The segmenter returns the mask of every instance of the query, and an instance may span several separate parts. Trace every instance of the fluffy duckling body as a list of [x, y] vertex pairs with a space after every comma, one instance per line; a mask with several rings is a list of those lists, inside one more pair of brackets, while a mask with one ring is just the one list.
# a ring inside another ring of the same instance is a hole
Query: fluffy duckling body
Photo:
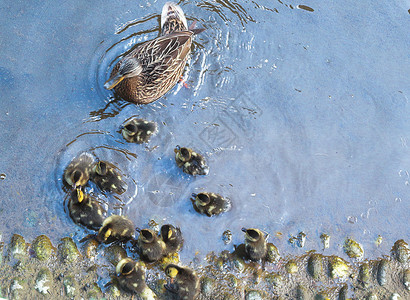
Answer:
[[69, 200], [68, 206], [69, 214], [73, 221], [78, 224], [82, 225], [88, 228], [88, 229], [97, 230], [101, 227], [104, 219], [105, 210], [98, 202], [95, 198], [90, 195], [84, 193], [81, 188], [77, 188], [71, 192], [71, 196]]
[[218, 215], [229, 210], [231, 207], [231, 203], [229, 199], [224, 199], [221, 195], [214, 193], [210, 193], [202, 192], [204, 193], [194, 194], [191, 196], [195, 197], [191, 199], [191, 200], [196, 211], [202, 214], [205, 214], [210, 217], [214, 215]]
[[97, 241], [107, 244], [111, 243], [115, 241], [125, 242], [133, 238], [134, 229], [134, 225], [132, 221], [127, 218], [123, 216], [115, 215], [111, 215], [104, 220], [102, 226], [99, 231], [97, 235]]
[[169, 264], [165, 269], [165, 273], [170, 279], [170, 283], [166, 284], [165, 287], [166, 289], [177, 296], [177, 299], [186, 300], [192, 300], [196, 299], [199, 293], [200, 284], [197, 276], [193, 270], [189, 268], [185, 267], [181, 267], [173, 264]]
[[156, 299], [155, 293], [146, 285], [145, 278], [145, 274], [146, 272], [145, 267], [127, 257], [122, 259], [116, 266], [116, 271], [119, 285], [124, 291], [129, 293], [136, 294], [143, 299]]
[[209, 169], [203, 156], [189, 148], [177, 146], [174, 150], [175, 154], [175, 160], [178, 167], [182, 168], [183, 172], [194, 176], [199, 175], [208, 175]]
[[155, 122], [149, 121], [142, 119], [133, 118], [123, 124], [121, 131], [122, 135], [127, 142], [140, 144], [149, 142], [151, 136], [157, 132], [157, 125]]
[[126, 191], [127, 187], [126, 183], [122, 179], [121, 175], [116, 171], [116, 167], [112, 164], [104, 161], [99, 161], [92, 167], [93, 174], [92, 179], [100, 189], [104, 191], [113, 192], [118, 194], [122, 194]]
[[138, 238], [137, 243], [139, 254], [141, 259], [147, 262], [154, 262], [160, 259], [166, 255], [165, 251], [166, 247], [165, 243], [161, 240], [153, 230], [147, 229], [142, 229]]
[[111, 73], [110, 77], [104, 85], [108, 89], [114, 89], [119, 96], [125, 100], [139, 104], [147, 104], [157, 100], [170, 90], [178, 81], [181, 77], [185, 68], [188, 59], [190, 55], [193, 36], [203, 31], [192, 26], [188, 28], [186, 19], [180, 7], [176, 3], [167, 2], [162, 9], [161, 22], [162, 35], [152, 40], [147, 41], [139, 45], [133, 50], [122, 58], [114, 67]]
[[165, 250], [166, 255], [177, 252], [182, 248], [184, 242], [180, 228], [169, 224], [168, 224], [161, 226], [160, 232], [160, 236], [166, 247]]
[[267, 243], [266, 239], [265, 234], [258, 229], [251, 228], [247, 229], [242, 227], [242, 231], [245, 232], [245, 251], [247, 258], [253, 261], [265, 260], [267, 253]]
[[82, 153], [77, 157], [72, 160], [66, 168], [64, 172], [64, 180], [69, 186], [74, 187], [80, 187], [86, 185], [90, 177], [92, 166], [94, 163], [94, 158], [91, 154], [87, 153]]

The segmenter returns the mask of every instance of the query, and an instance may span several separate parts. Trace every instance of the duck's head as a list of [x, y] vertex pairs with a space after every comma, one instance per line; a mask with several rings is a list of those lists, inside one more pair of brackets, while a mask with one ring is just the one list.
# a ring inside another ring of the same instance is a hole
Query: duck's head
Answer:
[[125, 124], [121, 127], [121, 129], [122, 133], [125, 138], [134, 136], [137, 132], [138, 131], [138, 127], [135, 124], [129, 123]]
[[131, 258], [127, 257], [119, 261], [116, 267], [116, 271], [117, 275], [123, 275], [125, 276], [130, 274], [135, 270], [135, 266], [136, 264]]
[[183, 162], [186, 162], [190, 160], [192, 156], [192, 150], [188, 148], [182, 147], [177, 146], [174, 150], [175, 154], [176, 152], [176, 157]]
[[166, 267], [165, 272], [166, 276], [170, 277], [172, 279], [176, 277], [178, 275], [179, 271], [179, 267], [173, 264], [170, 264]]
[[210, 197], [208, 193], [200, 193], [195, 195], [195, 201], [197, 205], [201, 206], [205, 206], [209, 204], [210, 202]]
[[76, 168], [76, 169], [73, 170], [70, 177], [74, 188], [82, 186], [88, 181], [87, 177], [81, 169]]
[[174, 226], [169, 224], [165, 224], [167, 225], [163, 225], [160, 230], [160, 233], [163, 241], [166, 242], [170, 240], [172, 240], [176, 238], [176, 231]]
[[103, 161], [98, 161], [96, 165], [95, 170], [96, 174], [101, 175], [99, 176], [103, 176], [107, 174], [108, 166], [107, 168], [107, 163], [106, 163]]
[[147, 243], [148, 244], [153, 242], [155, 238], [155, 234], [152, 230], [148, 229], [144, 229], [140, 230], [139, 241], [140, 239], [143, 243]]
[[252, 242], [256, 242], [260, 240], [263, 235], [261, 231], [257, 229], [252, 228], [246, 229], [247, 228], [242, 228], [242, 231], [245, 232], [245, 239], [248, 241]]

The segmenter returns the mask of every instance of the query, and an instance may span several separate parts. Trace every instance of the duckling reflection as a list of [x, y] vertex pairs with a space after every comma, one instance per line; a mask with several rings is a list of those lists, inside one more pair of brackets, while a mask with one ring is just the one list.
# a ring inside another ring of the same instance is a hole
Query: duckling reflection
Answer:
[[69, 186], [76, 187], [84, 186], [87, 184], [90, 177], [92, 166], [94, 162], [94, 158], [91, 154], [87, 153], [81, 153], [78, 157], [74, 158], [66, 168], [64, 172], [64, 177], [63, 175], [64, 180]]
[[229, 210], [231, 207], [231, 203], [229, 199], [224, 199], [221, 195], [214, 193], [209, 193], [204, 192], [197, 194], [192, 194], [193, 198], [191, 200], [196, 211], [202, 214], [205, 214], [210, 217], [214, 215], [218, 215]]
[[165, 268], [165, 273], [170, 279], [170, 283], [166, 284], [165, 287], [167, 290], [176, 295], [177, 299], [191, 300], [196, 299], [199, 293], [199, 286], [200, 288], [199, 280], [197, 276], [193, 270], [187, 267], [181, 267], [174, 264], [170, 264]]
[[125, 100], [139, 104], [148, 104], [158, 99], [170, 90], [182, 76], [185, 66], [190, 54], [193, 36], [204, 30], [198, 29], [194, 29], [195, 23], [188, 28], [187, 21], [181, 8], [175, 3], [167, 2], [163, 7], [161, 17], [161, 23], [162, 35], [154, 39], [141, 44], [128, 54], [121, 59], [114, 67], [109, 78], [104, 86], [108, 89], [115, 89], [119, 96]]
[[125, 242], [133, 238], [134, 229], [134, 225], [132, 221], [127, 218], [123, 216], [115, 215], [111, 215], [104, 220], [102, 226], [99, 231], [97, 235], [97, 241], [107, 244], [114, 242], [114, 241]]
[[155, 122], [149, 121], [142, 119], [133, 118], [128, 121], [122, 126], [121, 131], [122, 135], [127, 142], [140, 144], [144, 143], [148, 143], [152, 135], [154, 135], [157, 131], [157, 125]]
[[127, 257], [123, 259], [117, 264], [116, 269], [117, 276], [119, 285], [124, 291], [129, 293], [136, 294], [143, 299], [156, 299], [156, 295], [146, 284], [145, 280], [145, 276], [146, 270], [144, 266], [138, 263]]
[[169, 224], [168, 224], [161, 226], [160, 232], [160, 236], [162, 240], [165, 244], [165, 255], [168, 255], [172, 253], [178, 252], [182, 247], [184, 242], [180, 228]]
[[178, 146], [174, 149], [175, 155], [175, 160], [178, 167], [182, 168], [183, 172], [192, 175], [208, 175], [209, 169], [203, 156], [192, 150], [193, 149]]
[[83, 192], [81, 188], [77, 188], [71, 192], [71, 196], [69, 200], [68, 206], [69, 214], [73, 221], [78, 224], [82, 225], [90, 229], [94, 230], [98, 230], [102, 225], [104, 218], [105, 211], [95, 198], [92, 196]]
[[126, 183], [122, 179], [121, 175], [116, 171], [116, 167], [112, 164], [105, 161], [98, 161], [93, 167], [93, 174], [92, 179], [101, 190], [110, 192], [114, 192], [118, 194], [122, 194], [126, 191], [127, 187]]
[[245, 251], [247, 258], [254, 261], [265, 260], [267, 253], [267, 234], [266, 237], [259, 229], [249, 228], [251, 229], [242, 228], [242, 231], [245, 232]]
[[143, 229], [141, 230], [137, 229], [140, 233], [137, 243], [139, 254], [141, 259], [148, 262], [154, 262], [160, 259], [165, 256], [165, 251], [166, 247], [165, 243], [161, 240], [153, 230], [147, 229]]

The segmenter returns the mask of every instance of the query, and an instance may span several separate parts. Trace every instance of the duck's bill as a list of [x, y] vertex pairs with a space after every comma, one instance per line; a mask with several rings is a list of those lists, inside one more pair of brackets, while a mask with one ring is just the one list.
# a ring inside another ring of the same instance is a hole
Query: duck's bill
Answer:
[[115, 75], [105, 82], [104, 87], [109, 90], [113, 89], [116, 85], [117, 86], [125, 77], [122, 75], [117, 74]]

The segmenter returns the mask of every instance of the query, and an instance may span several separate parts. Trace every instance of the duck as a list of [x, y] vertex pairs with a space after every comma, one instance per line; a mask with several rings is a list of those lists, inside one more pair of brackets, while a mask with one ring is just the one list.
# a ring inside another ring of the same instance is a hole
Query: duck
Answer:
[[133, 294], [137, 294], [141, 299], [157, 299], [155, 294], [147, 285], [145, 281], [145, 277], [146, 269], [143, 265], [135, 261], [128, 257], [127, 257], [120, 260], [116, 266], [116, 270], [119, 287], [126, 292]]
[[86, 186], [90, 178], [91, 170], [93, 164], [95, 160], [91, 154], [85, 152], [74, 158], [69, 164], [64, 171], [64, 175], [63, 176], [65, 183], [75, 189], [77, 187], [82, 187]]
[[143, 120], [145, 119], [132, 118], [125, 123], [121, 128], [121, 132], [123, 137], [127, 142], [140, 144], [149, 142], [151, 136], [157, 132], [157, 123], [151, 121]]
[[252, 228], [242, 228], [242, 231], [245, 232], [245, 253], [247, 258], [253, 261], [265, 260], [267, 255], [267, 239], [268, 235], [265, 236], [263, 232], [258, 229]]
[[199, 290], [200, 286], [199, 280], [195, 272], [191, 269], [187, 267], [183, 267], [173, 264], [169, 264], [165, 269], [165, 273], [170, 279], [170, 283], [165, 284], [165, 288], [170, 292], [176, 295], [177, 299], [186, 300], [193, 300], [197, 298], [199, 294]]
[[104, 191], [113, 192], [118, 194], [122, 194], [126, 191], [127, 187], [126, 183], [122, 179], [121, 175], [116, 171], [116, 167], [112, 164], [108, 162], [104, 161], [99, 161], [94, 164], [92, 171], [92, 179], [99, 188]]
[[170, 224], [166, 224], [160, 227], [160, 236], [162, 240], [165, 244], [165, 255], [169, 255], [169, 254], [178, 252], [182, 247], [183, 245], [184, 239], [183, 239], [181, 231], [179, 227], [176, 227]]
[[225, 198], [218, 194], [214, 193], [201, 192], [197, 194], [192, 194], [193, 198], [191, 200], [196, 211], [202, 214], [206, 214], [208, 217], [212, 217], [214, 215], [218, 215], [229, 210], [231, 207], [231, 203], [229, 199]]
[[188, 59], [190, 55], [193, 37], [205, 29], [194, 29], [195, 23], [188, 27], [186, 18], [181, 8], [176, 4], [168, 1], [163, 7], [161, 15], [161, 33], [159, 37], [141, 44], [124, 57], [114, 66], [109, 78], [103, 86], [109, 90], [114, 89], [117, 94], [124, 100], [138, 104], [147, 104], [157, 100], [169, 91], [178, 81], [181, 77], [185, 68]]
[[178, 144], [174, 150], [175, 154], [175, 160], [178, 167], [182, 168], [183, 172], [193, 176], [200, 175], [206, 175], [209, 173], [209, 169], [203, 156], [200, 154], [192, 150], [191, 148], [181, 147]]
[[155, 262], [165, 256], [165, 251], [166, 247], [165, 243], [161, 240], [153, 230], [149, 229], [137, 229], [139, 232], [139, 236], [137, 242], [139, 253], [141, 259], [147, 262]]
[[78, 187], [72, 191], [68, 204], [69, 215], [74, 222], [92, 230], [97, 230], [101, 227], [104, 220], [105, 209], [103, 208], [95, 198], [88, 194], [85, 194], [81, 188]]
[[116, 241], [123, 242], [133, 239], [134, 230], [134, 226], [133, 222], [124, 216], [115, 215], [111, 215], [104, 220], [102, 225], [99, 230], [96, 238], [98, 242], [102, 243], [109, 244]]

